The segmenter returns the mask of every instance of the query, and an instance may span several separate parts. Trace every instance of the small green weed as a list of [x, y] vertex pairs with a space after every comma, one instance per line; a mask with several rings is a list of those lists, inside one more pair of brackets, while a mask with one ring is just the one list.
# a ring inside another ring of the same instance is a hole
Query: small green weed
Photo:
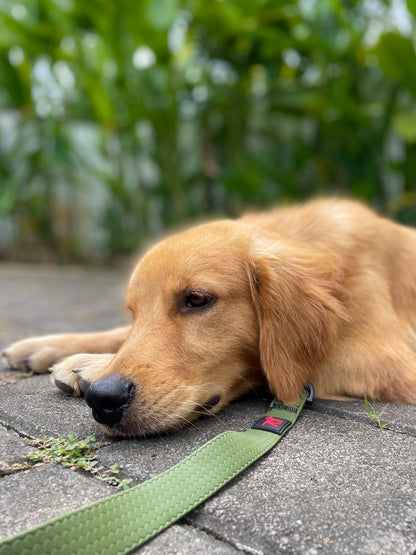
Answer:
[[379, 413], [378, 412], [376, 407], [375, 402], [369, 402], [367, 398], [364, 399], [367, 413], [372, 422], [382, 430], [386, 427], [388, 423], [384, 421], [381, 420], [382, 415], [384, 411], [384, 410]]
[[80, 470], [84, 471], [113, 486], [122, 489], [128, 489], [132, 479], [126, 479], [120, 480], [117, 476], [119, 470], [116, 465], [112, 465], [109, 469], [105, 470], [103, 466], [97, 467], [98, 462], [95, 453], [97, 449], [107, 444], [96, 441], [94, 436], [89, 436], [84, 439], [77, 439], [74, 435], [69, 435], [67, 439], [62, 436], [58, 438], [46, 437], [29, 441], [40, 451], [30, 453], [24, 457], [25, 461], [21, 463], [17, 463], [9, 466], [0, 461], [0, 474], [24, 470], [40, 464], [56, 463], [75, 471]]

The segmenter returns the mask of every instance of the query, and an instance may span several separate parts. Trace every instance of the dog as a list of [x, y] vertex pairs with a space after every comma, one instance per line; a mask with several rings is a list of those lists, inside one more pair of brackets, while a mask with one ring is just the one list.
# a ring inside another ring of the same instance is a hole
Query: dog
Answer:
[[416, 403], [416, 231], [379, 216], [363, 205], [346, 199], [317, 199], [307, 203], [244, 216], [237, 220], [225, 220], [202, 224], [167, 238], [152, 248], [135, 267], [129, 283], [126, 304], [132, 315], [131, 326], [100, 333], [52, 335], [20, 341], [10, 346], [2, 355], [5, 366], [12, 369], [29, 369], [39, 373], [51, 370], [54, 383], [67, 395], [84, 395], [94, 417], [109, 435], [129, 437], [177, 430], [203, 414], [216, 414], [229, 402], [266, 383], [274, 395], [283, 403], [295, 402], [308, 380], [313, 384], [318, 397], [328, 399], [363, 397], [389, 402]]

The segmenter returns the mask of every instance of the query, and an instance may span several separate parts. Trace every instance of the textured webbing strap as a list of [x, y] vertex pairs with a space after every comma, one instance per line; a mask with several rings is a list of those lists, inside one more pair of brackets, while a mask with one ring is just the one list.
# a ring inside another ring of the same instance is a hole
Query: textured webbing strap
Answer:
[[308, 396], [305, 392], [296, 404], [288, 405], [273, 401], [266, 416], [255, 423], [252, 429], [242, 432], [228, 431], [214, 438], [177, 464], [163, 473], [139, 485], [52, 520], [0, 542], [0, 555], [57, 555], [94, 554], [107, 555], [126, 554], [141, 545], [176, 521], [212, 495], [243, 470], [271, 449], [294, 424]]

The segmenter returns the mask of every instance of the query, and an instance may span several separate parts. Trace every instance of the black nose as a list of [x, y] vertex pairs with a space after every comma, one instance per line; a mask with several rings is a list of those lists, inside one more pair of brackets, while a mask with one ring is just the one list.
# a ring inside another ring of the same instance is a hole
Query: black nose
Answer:
[[92, 409], [92, 413], [94, 418], [97, 422], [112, 426], [120, 422], [124, 412], [132, 401], [134, 394], [134, 384], [120, 374], [112, 374], [91, 384], [85, 395], [85, 399], [87, 403]]

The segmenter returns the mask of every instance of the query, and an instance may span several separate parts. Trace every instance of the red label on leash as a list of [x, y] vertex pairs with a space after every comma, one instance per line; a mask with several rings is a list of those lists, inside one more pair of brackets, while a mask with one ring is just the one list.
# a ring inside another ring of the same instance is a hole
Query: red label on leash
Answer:
[[278, 418], [271, 416], [266, 416], [256, 421], [251, 428], [269, 431], [281, 435], [285, 431], [287, 427], [291, 425], [291, 422], [288, 420]]
[[271, 416], [266, 416], [262, 425], [263, 427], [266, 425], [271, 426], [275, 428], [279, 427], [284, 421], [283, 419], [279, 419]]

